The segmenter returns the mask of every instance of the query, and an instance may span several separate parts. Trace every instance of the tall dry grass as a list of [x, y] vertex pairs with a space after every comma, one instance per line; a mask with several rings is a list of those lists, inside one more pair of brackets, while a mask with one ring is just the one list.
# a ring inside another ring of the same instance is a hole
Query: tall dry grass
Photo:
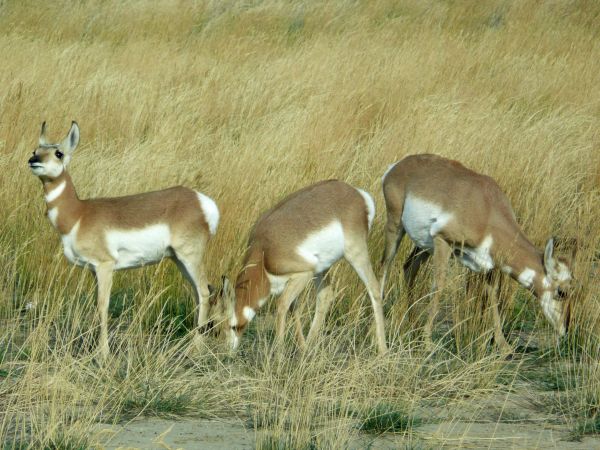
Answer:
[[[215, 198], [223, 216], [216, 238], [211, 242], [206, 261], [211, 280], [239, 269], [247, 232], [259, 213], [287, 194], [314, 181], [336, 177], [373, 192], [379, 210], [371, 239], [372, 260], [379, 259], [383, 246], [380, 177], [389, 164], [412, 152], [433, 152], [461, 160], [470, 167], [494, 177], [509, 196], [525, 232], [540, 246], [551, 234], [578, 238], [580, 246], [576, 274], [583, 286], [576, 299], [571, 337], [560, 349], [542, 345], [536, 356], [574, 382], [558, 405], [574, 428], [597, 418], [600, 401], [600, 373], [597, 368], [600, 279], [593, 261], [600, 248], [598, 219], [600, 194], [600, 5], [593, 1], [545, 2], [513, 1], [465, 2], [401, 1], [353, 2], [209, 1], [179, 2], [117, 1], [47, 2], [0, 0], [0, 303], [0, 434], [6, 447], [85, 448], [104, 439], [92, 433], [98, 422], [120, 421], [137, 414], [239, 416], [257, 431], [257, 447], [343, 447], [358, 433], [356, 424], [384, 402], [410, 417], [430, 404], [454, 405], [467, 395], [481, 397], [515, 379], [521, 366], [500, 361], [489, 344], [491, 318], [479, 315], [479, 304], [464, 293], [465, 271], [453, 268], [444, 315], [455, 322], [437, 327], [442, 350], [431, 356], [418, 352], [419, 313], [426, 309], [427, 298], [417, 303], [414, 321], [407, 320], [407, 300], [397, 264], [386, 305], [387, 331], [393, 348], [388, 358], [376, 358], [370, 346], [370, 313], [363, 288], [348, 267], [337, 267], [333, 276], [338, 298], [319, 347], [307, 356], [296, 355], [290, 345], [287, 354], [270, 359], [272, 324], [267, 307], [247, 334], [240, 354], [232, 359], [222, 353], [221, 342], [208, 340], [205, 349], [189, 355], [188, 343], [193, 303], [188, 287], [170, 263], [117, 275], [111, 303], [113, 356], [102, 368], [94, 362], [96, 327], [93, 278], [66, 263], [56, 234], [45, 218], [41, 188], [25, 164], [43, 120], [48, 120], [51, 137], [62, 138], [73, 118], [81, 125], [82, 141], [69, 169], [81, 197], [113, 196], [185, 184]], [[513, 284], [503, 291], [507, 330], [537, 342], [550, 333], [533, 299]], [[415, 290], [424, 297], [430, 282], [425, 272]], [[309, 292], [303, 299], [307, 322], [312, 304]]]

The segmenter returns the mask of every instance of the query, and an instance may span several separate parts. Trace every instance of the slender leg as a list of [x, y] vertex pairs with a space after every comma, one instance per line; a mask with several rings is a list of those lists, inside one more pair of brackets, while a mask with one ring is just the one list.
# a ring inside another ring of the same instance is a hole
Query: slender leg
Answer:
[[304, 336], [302, 323], [301, 316], [301, 309], [297, 302], [293, 302], [291, 306], [292, 312], [294, 317], [295, 327], [295, 333], [298, 345], [303, 351], [306, 347], [306, 341]]
[[300, 309], [296, 308], [294, 311], [295, 329], [296, 338], [299, 346], [302, 350], [306, 350], [306, 341], [304, 336], [301, 318]]
[[399, 245], [405, 233], [403, 226], [396, 218], [396, 216], [388, 212], [388, 217], [385, 230], [385, 237], [386, 243], [384, 252], [381, 263], [383, 266], [383, 272], [380, 283], [381, 290], [380, 293], [382, 299], [385, 299], [385, 286], [390, 268], [397, 253]]
[[174, 259], [180, 271], [192, 286], [196, 303], [195, 324], [196, 329], [199, 331], [207, 324], [209, 311], [210, 307], [209, 302], [210, 293], [207, 280], [202, 262], [202, 255], [199, 253], [191, 253], [176, 250]]
[[366, 287], [373, 307], [376, 330], [376, 335], [378, 347], [380, 354], [386, 354], [388, 350], [386, 345], [384, 318], [382, 305], [381, 292], [379, 283], [373, 271], [369, 257], [366, 240], [366, 236], [356, 239], [346, 247], [345, 257], [355, 270]]
[[114, 264], [113, 262], [100, 263], [95, 269], [95, 271], [97, 282], [97, 302], [100, 321], [100, 331], [99, 348], [102, 359], [105, 360], [109, 355], [108, 330], [108, 312]]
[[326, 317], [328, 311], [334, 299], [333, 290], [326, 280], [324, 275], [320, 274], [317, 279], [317, 301], [315, 313], [307, 338], [308, 344], [313, 343], [315, 338], [317, 337]]
[[430, 258], [431, 254], [428, 252], [415, 246], [408, 257], [404, 264], [403, 269], [405, 284], [408, 290], [407, 295], [408, 303], [407, 308], [408, 316], [410, 323], [415, 323], [415, 313], [413, 305], [415, 299], [414, 286], [417, 274], [422, 264], [426, 262]]
[[427, 261], [431, 255], [429, 252], [420, 248], [415, 246], [408, 257], [403, 267], [404, 276], [406, 284], [408, 289], [412, 289], [414, 286], [415, 280], [421, 265]]
[[499, 303], [499, 298], [498, 294], [500, 286], [500, 281], [491, 283], [486, 281], [485, 288], [489, 303], [491, 304], [494, 324], [494, 339], [495, 343], [502, 354], [507, 355], [512, 354], [512, 348], [508, 343], [505, 338], [502, 327], [502, 320], [498, 309]]
[[278, 300], [277, 318], [276, 337], [276, 345], [280, 346], [283, 342], [285, 334], [285, 322], [287, 313], [291, 305], [311, 279], [313, 275], [312, 272], [306, 272], [291, 277], [287, 283], [285, 288]]
[[445, 287], [448, 261], [452, 253], [452, 248], [441, 236], [434, 236], [434, 251], [433, 255], [434, 269], [434, 288], [432, 294], [431, 307], [429, 316], [424, 329], [424, 338], [426, 347], [429, 351], [434, 348], [432, 338], [432, 328], [439, 309], [439, 300], [441, 293]]

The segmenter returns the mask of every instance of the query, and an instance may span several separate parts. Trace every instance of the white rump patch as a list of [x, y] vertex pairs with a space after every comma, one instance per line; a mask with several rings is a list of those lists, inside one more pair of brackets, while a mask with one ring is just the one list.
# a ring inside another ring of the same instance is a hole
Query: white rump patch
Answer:
[[243, 310], [243, 314], [244, 316], [247, 320], [249, 322], [255, 317], [256, 313], [254, 309], [248, 306], [244, 306]]
[[53, 202], [55, 200], [62, 194], [65, 189], [66, 185], [66, 181], [63, 180], [59, 185], [45, 195], [45, 199], [47, 203]]
[[[284, 289], [289, 279], [289, 276], [281, 275], [273, 275], [267, 272], [267, 277], [270, 283], [270, 295], [279, 295]], [[260, 299], [259, 302], [259, 306], [262, 306], [261, 301], [266, 303], [266, 299]]]
[[373, 199], [371, 195], [367, 192], [359, 188], [355, 188], [363, 197], [366, 204], [368, 217], [368, 228], [370, 231], [375, 215], [375, 204]]
[[533, 283], [534, 279], [536, 275], [536, 271], [530, 268], [526, 268], [519, 274], [518, 279], [519, 283], [525, 287], [531, 287]]
[[313, 265], [313, 269], [315, 273], [320, 273], [327, 269], [342, 257], [344, 253], [344, 234], [342, 224], [336, 220], [318, 231], [312, 233], [298, 246], [296, 250], [298, 254], [309, 263]]
[[57, 227], [58, 209], [59, 208], [55, 207], [48, 210], [47, 215], [49, 219], [54, 227]]
[[479, 246], [475, 248], [465, 247], [459, 248], [461, 252], [458, 257], [462, 264], [475, 272], [486, 272], [494, 268], [494, 263], [490, 251], [493, 243], [493, 239], [491, 235], [487, 235], [482, 241]]
[[217, 230], [220, 218], [220, 214], [217, 206], [215, 202], [209, 197], [199, 192], [196, 192], [206, 221], [209, 227], [210, 234], [215, 235]]
[[423, 200], [409, 194], [405, 200], [402, 217], [403, 226], [410, 237], [417, 246], [423, 249], [433, 249], [433, 237], [437, 235], [453, 218], [453, 214], [445, 211], [437, 204]]
[[385, 181], [385, 180], [389, 173], [400, 161], [398, 161], [388, 166], [387, 170], [384, 173], [382, 177], [382, 185]]
[[142, 266], [158, 262], [165, 257], [173, 255], [170, 249], [171, 235], [169, 226], [164, 224], [154, 224], [141, 229], [127, 230], [110, 230], [106, 231], [105, 238], [109, 253], [115, 259], [115, 270]]

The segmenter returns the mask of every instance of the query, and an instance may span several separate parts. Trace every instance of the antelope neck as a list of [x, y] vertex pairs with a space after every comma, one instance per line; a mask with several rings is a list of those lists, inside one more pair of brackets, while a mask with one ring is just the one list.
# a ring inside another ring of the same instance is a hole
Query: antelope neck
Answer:
[[80, 217], [79, 211], [80, 207], [80, 201], [78, 197], [69, 174], [65, 170], [61, 175], [54, 179], [42, 180], [45, 194], [45, 198], [47, 205], [47, 213], [54, 225], [61, 234], [67, 234], [77, 222]]
[[523, 235], [519, 234], [507, 247], [508, 251], [503, 256], [504, 261], [503, 270], [508, 273], [523, 286], [533, 290], [536, 295], [540, 296], [543, 290], [545, 274], [543, 263], [542, 256], [538, 249]]

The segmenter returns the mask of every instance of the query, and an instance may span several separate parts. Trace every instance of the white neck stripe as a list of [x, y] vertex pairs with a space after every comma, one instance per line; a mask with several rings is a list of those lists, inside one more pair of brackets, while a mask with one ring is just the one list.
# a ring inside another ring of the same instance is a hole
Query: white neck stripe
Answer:
[[66, 181], [63, 180], [58, 186], [51, 191], [45, 195], [46, 202], [49, 203], [57, 199], [63, 192], [66, 186]]

